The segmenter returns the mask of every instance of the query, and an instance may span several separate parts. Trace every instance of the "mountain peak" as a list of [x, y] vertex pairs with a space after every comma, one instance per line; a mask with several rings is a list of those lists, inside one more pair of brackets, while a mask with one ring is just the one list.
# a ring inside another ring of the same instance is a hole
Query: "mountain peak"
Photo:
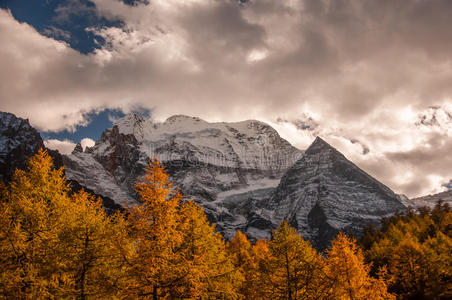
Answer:
[[323, 147], [327, 146], [328, 147], [333, 147], [329, 144], [323, 139], [319, 136], [317, 136], [313, 142], [311, 146], [319, 146], [319, 145]]
[[74, 149], [73, 148], [72, 154], [77, 153], [82, 153], [84, 152], [83, 150], [83, 146], [82, 148], [81, 143], [77, 143], [77, 144]]
[[135, 128], [137, 127], [141, 127], [142, 123], [146, 122], [145, 121], [144, 117], [139, 114], [135, 113], [130, 113], [115, 121], [113, 125], [118, 127], [119, 133], [124, 134], [134, 134], [135, 132]]
[[131, 113], [127, 114], [123, 117], [119, 119], [114, 122], [114, 125], [120, 125], [126, 122], [133, 122], [137, 123], [142, 122], [145, 120], [143, 116], [137, 113]]
[[349, 231], [359, 236], [367, 225], [371, 224], [378, 226], [380, 218], [392, 215], [398, 210], [406, 209], [398, 196], [387, 187], [366, 173], [350, 161], [341, 153], [318, 136], [305, 153], [303, 157], [290, 168], [283, 177], [271, 200], [273, 207], [278, 207], [275, 216], [276, 223], [284, 219], [288, 220], [295, 227], [300, 231], [305, 238], [311, 239], [314, 245], [320, 249], [328, 247], [330, 242], [339, 231]]
[[13, 114], [6, 112], [0, 112], [0, 124], [2, 125], [2, 129], [5, 130], [15, 128], [13, 129], [18, 129], [23, 126], [27, 128], [27, 129], [31, 129], [31, 126], [28, 119], [23, 119], [18, 117]]
[[24, 169], [26, 165], [26, 160], [37, 152], [41, 148], [45, 148], [39, 132], [30, 125], [28, 120], [17, 117], [13, 114], [5, 112], [0, 112], [0, 178], [7, 181], [10, 179], [16, 168], [20, 169]]
[[336, 149], [320, 137], [318, 135], [313, 142], [308, 148], [306, 151], [307, 154], [311, 154], [326, 150], [333, 150], [337, 151]]
[[269, 198], [287, 169], [302, 155], [301, 151], [279, 136], [273, 128], [263, 122], [252, 120], [237, 122], [208, 122], [199, 118], [183, 115], [173, 115], [162, 123], [145, 120], [132, 114], [117, 121], [112, 129], [107, 129], [102, 137], [90, 151], [66, 156], [66, 176], [101, 195], [109, 198], [119, 204], [135, 201], [136, 193], [133, 187], [135, 183], [142, 175], [150, 158], [156, 157], [167, 166], [175, 184], [187, 198], [194, 199], [204, 207], [211, 221], [215, 222], [219, 231], [225, 234], [226, 238], [232, 238], [236, 230], [241, 230], [256, 238], [270, 236], [269, 217], [259, 204]]
[[181, 114], [177, 114], [179, 115], [174, 115], [170, 117], [165, 120], [165, 123], [171, 123], [188, 121], [195, 122], [207, 122], [197, 117], [194, 117]]

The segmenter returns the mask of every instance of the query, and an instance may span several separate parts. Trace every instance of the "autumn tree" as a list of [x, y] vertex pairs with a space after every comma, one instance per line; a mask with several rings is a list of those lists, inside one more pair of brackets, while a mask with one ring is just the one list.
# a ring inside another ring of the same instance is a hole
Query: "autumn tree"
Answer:
[[129, 273], [132, 281], [127, 292], [139, 297], [151, 297], [155, 299], [167, 295], [170, 290], [179, 285], [185, 274], [185, 270], [180, 268], [183, 263], [182, 257], [177, 251], [181, 246], [183, 239], [183, 233], [178, 229], [180, 217], [178, 212], [182, 197], [173, 187], [168, 174], [164, 171], [164, 167], [158, 160], [152, 160], [149, 164], [143, 177], [135, 186], [137, 192], [140, 198], [141, 205], [129, 209], [129, 219], [131, 235], [134, 240], [135, 246], [134, 251], [129, 253], [130, 257], [124, 256], [129, 266]]
[[72, 195], [67, 205], [61, 213], [63, 217], [59, 224], [58, 237], [58, 243], [54, 250], [54, 258], [58, 265], [58, 270], [68, 279], [68, 283], [58, 292], [62, 296], [72, 295], [84, 300], [88, 297], [99, 297], [114, 296], [127, 284], [125, 274], [127, 268], [118, 250], [118, 243], [124, 246], [131, 243], [123, 217], [120, 213], [112, 216], [107, 215], [100, 200], [82, 190]]
[[254, 280], [251, 283], [251, 298], [264, 299], [271, 295], [271, 287], [268, 286], [266, 279], [268, 279], [268, 275], [271, 271], [271, 267], [268, 262], [272, 259], [272, 254], [269, 248], [269, 240], [257, 240], [253, 246], [252, 251], [255, 262], [257, 266], [257, 269], [251, 270], [256, 272]]
[[364, 256], [361, 250], [353, 239], [349, 238], [344, 233], [339, 233], [333, 241], [331, 248], [326, 251], [325, 266], [325, 276], [330, 288], [330, 293], [334, 299], [390, 299], [395, 298], [387, 292], [387, 287], [382, 275], [380, 279], [374, 278], [369, 275], [370, 266], [364, 263]]
[[163, 165], [158, 160], [151, 160], [141, 181], [135, 186], [142, 204], [130, 209], [129, 220], [134, 241], [135, 249], [126, 260], [130, 266], [129, 271], [132, 282], [127, 292], [139, 297], [147, 297], [155, 299], [163, 297], [228, 297], [234, 294], [233, 284], [235, 279], [232, 264], [226, 254], [225, 243], [222, 237], [214, 231], [214, 227], [209, 224], [202, 209], [192, 201], [182, 202], [182, 196], [174, 187]]
[[450, 250], [452, 243], [452, 212], [448, 204], [440, 202], [432, 209], [425, 207], [418, 210], [411, 210], [384, 220], [381, 230], [377, 230], [372, 234], [367, 234], [365, 243], [366, 251], [366, 259], [374, 264], [374, 270], [383, 266], [387, 268], [390, 279], [389, 290], [402, 299], [447, 299], [452, 297], [452, 255]]
[[181, 285], [176, 296], [182, 297], [223, 298], [229, 299], [236, 298], [236, 288], [242, 280], [240, 273], [235, 270], [230, 257], [226, 250], [226, 243], [220, 233], [215, 233], [215, 225], [210, 225], [202, 208], [192, 201], [187, 201], [182, 204], [180, 213], [181, 217], [180, 224], [180, 229], [183, 234], [183, 241], [181, 247], [178, 251], [183, 257], [184, 263], [182, 267], [186, 270], [186, 275], [182, 280]]
[[314, 299], [321, 296], [318, 294], [323, 292], [318, 279], [321, 277], [322, 265], [322, 260], [320, 256], [307, 240], [306, 242], [294, 228], [290, 227], [288, 223], [285, 221], [280, 224], [277, 230], [273, 232], [273, 237], [268, 245], [270, 256], [267, 261], [261, 262], [261, 279], [265, 282], [266, 288], [267, 298], [278, 299]]
[[[268, 259], [262, 251], [268, 253], [268, 247], [262, 245], [265, 241], [259, 241], [259, 245], [253, 247], [253, 246], [245, 235], [239, 231], [237, 231], [233, 239], [228, 245], [227, 249], [235, 268], [240, 274], [242, 279], [239, 284], [238, 293], [245, 299], [255, 299], [262, 298], [259, 277], [259, 261]], [[260, 254], [256, 253], [260, 251]]]
[[[423, 248], [427, 261], [429, 273], [428, 274], [428, 279], [426, 283], [425, 294], [427, 298], [434, 299], [434, 298], [441, 299], [452, 299], [452, 255], [451, 251], [452, 247], [452, 239], [450, 235], [446, 235], [441, 230], [432, 237], [427, 238], [423, 244]], [[448, 214], [444, 223], [448, 222], [452, 225], [452, 214]], [[449, 225], [449, 234], [452, 233], [450, 230], [451, 225]]]
[[68, 187], [63, 177], [63, 169], [52, 169], [53, 164], [51, 158], [42, 150], [28, 161], [28, 171], [16, 170], [9, 188], [3, 192], [2, 206], [2, 223], [6, 224], [1, 229], [1, 271], [2, 293], [5, 297], [20, 298], [43, 296], [50, 296], [51, 291], [59, 285], [53, 277], [54, 263], [50, 254], [58, 243], [55, 226], [59, 220], [59, 216], [53, 212], [58, 209], [67, 199]]
[[82, 191], [72, 195], [63, 175], [63, 169], [54, 169], [52, 160], [45, 151], [40, 150], [38, 154], [28, 160], [28, 171], [16, 170], [9, 187], [1, 187], [0, 230], [0, 294], [6, 298], [56, 298], [75, 297], [83, 299], [89, 296], [111, 296], [115, 294], [114, 283], [119, 277], [120, 266], [116, 264], [115, 253], [110, 237], [116, 236], [116, 223], [106, 215], [99, 201]]

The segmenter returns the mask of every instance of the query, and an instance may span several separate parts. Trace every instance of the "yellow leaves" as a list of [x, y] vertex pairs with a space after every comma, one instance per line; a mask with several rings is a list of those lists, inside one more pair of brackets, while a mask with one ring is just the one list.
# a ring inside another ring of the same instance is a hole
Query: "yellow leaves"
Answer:
[[334, 298], [339, 299], [389, 299], [394, 297], [386, 292], [386, 285], [382, 279], [376, 279], [369, 276], [370, 266], [364, 263], [364, 256], [362, 250], [357, 246], [356, 242], [340, 232], [332, 243], [331, 249], [326, 251], [325, 268], [325, 274], [331, 285], [331, 291]]
[[318, 296], [317, 292], [320, 290], [320, 274], [322, 266], [322, 261], [318, 253], [314, 250], [309, 242], [304, 240], [295, 229], [290, 226], [285, 220], [273, 234], [273, 238], [269, 243], [269, 250], [270, 256], [268, 260], [260, 264], [265, 266], [264, 270], [267, 270], [268, 274], [264, 274], [263, 278], [268, 286], [270, 294], [276, 297], [285, 299], [314, 298]]
[[130, 263], [130, 276], [134, 283], [129, 292], [139, 297], [151, 296], [156, 297], [222, 297], [233, 294], [233, 268], [225, 249], [225, 244], [221, 236], [214, 232], [214, 226], [209, 224], [203, 210], [192, 201], [182, 202], [182, 195], [174, 189], [168, 175], [160, 162], [153, 160], [149, 164], [142, 180], [135, 186], [143, 205], [130, 209], [129, 221], [135, 247], [127, 259]]
[[8, 298], [75, 297], [83, 298], [90, 295], [102, 294], [107, 295], [113, 293], [111, 275], [119, 270], [114, 248], [108, 237], [115, 235], [116, 225], [105, 213], [100, 202], [85, 192], [69, 194], [69, 188], [63, 176], [62, 169], [55, 170], [51, 159], [46, 152], [42, 150], [28, 161], [28, 171], [15, 171], [10, 188], [2, 188], [1, 226], [0, 230], [1, 264], [0, 279], [1, 277], [0, 294]]
[[233, 260], [234, 265], [237, 267], [241, 267], [243, 268], [248, 267], [252, 267], [253, 262], [254, 258], [253, 257], [252, 248], [251, 244], [245, 235], [239, 231], [237, 231], [234, 237], [230, 243], [228, 243], [228, 250]]
[[[83, 191], [71, 193], [60, 169], [53, 169], [51, 159], [44, 150], [40, 152], [28, 162], [28, 171], [17, 171], [9, 187], [0, 185], [0, 298], [109, 298], [262, 299], [388, 299], [385, 282], [368, 276], [369, 268], [355, 242], [340, 234], [324, 258], [286, 222], [281, 223], [270, 241], [258, 241], [253, 245], [240, 231], [228, 244], [208, 221], [203, 210], [192, 201], [182, 201], [182, 195], [174, 187], [163, 165], [155, 159], [151, 161], [142, 179], [135, 187], [142, 204], [127, 210], [127, 219], [119, 212], [111, 216], [106, 214], [100, 200]], [[429, 236], [421, 252], [435, 257], [428, 262], [439, 265], [450, 265], [450, 256], [443, 256], [444, 249], [450, 249], [450, 236], [444, 235]], [[384, 258], [389, 246], [399, 242], [410, 226], [392, 229], [392, 237], [384, 239], [375, 252]], [[442, 228], [447, 228], [450, 216], [439, 210], [436, 215]], [[395, 265], [400, 265], [405, 256], [394, 257]], [[450, 273], [436, 269], [440, 275], [450, 279]], [[399, 251], [413, 255], [406, 244]], [[387, 276], [391, 276], [396, 272], [390, 268]], [[387, 277], [383, 269], [380, 277]], [[422, 228], [416, 220], [417, 228]]]
[[[144, 175], [140, 181], [136, 184], [135, 188], [139, 195], [141, 200], [144, 205], [153, 205], [162, 203], [168, 200], [175, 199], [179, 200], [181, 199], [180, 195], [175, 196], [175, 194], [179, 194], [173, 188], [171, 180], [169, 179], [169, 175], [167, 174], [163, 165], [157, 160], [153, 158], [150, 162], [147, 167]], [[174, 208], [177, 202], [172, 206], [168, 206], [168, 209]]]
[[369, 275], [369, 265], [364, 264], [364, 257], [356, 242], [343, 234], [339, 234], [333, 244], [331, 249], [326, 252], [325, 258], [321, 257], [308, 241], [303, 240], [296, 230], [289, 226], [287, 222], [283, 222], [274, 233], [271, 241], [257, 241], [255, 245], [251, 246], [245, 235], [238, 232], [228, 247], [235, 265], [244, 276], [244, 280], [240, 287], [239, 292], [244, 299], [393, 299], [394, 297], [388, 293], [384, 279], [386, 275], [384, 269], [381, 270], [379, 279], [374, 278]]
[[[130, 209], [129, 222], [135, 246], [135, 250], [128, 259], [131, 266], [130, 270], [131, 278], [136, 281], [137, 290], [135, 291], [138, 295], [151, 293], [162, 286], [172, 285], [185, 271], [177, 267], [180, 258], [175, 254], [182, 241], [182, 233], [178, 229], [180, 202], [180, 196], [173, 188], [168, 176], [160, 163], [154, 160], [149, 164], [142, 180], [135, 186], [143, 204]], [[155, 291], [161, 294], [162, 291]]]
[[403, 215], [393, 217], [387, 221], [383, 229], [375, 234], [370, 247], [366, 252], [367, 259], [373, 262], [376, 267], [386, 267], [388, 271], [387, 275], [389, 279], [389, 289], [402, 299], [413, 298], [452, 298], [452, 254], [450, 250], [452, 246], [452, 241], [450, 233], [450, 217], [452, 213], [449, 206], [445, 204], [438, 203], [433, 210], [426, 208], [421, 208], [418, 213], [410, 211]]

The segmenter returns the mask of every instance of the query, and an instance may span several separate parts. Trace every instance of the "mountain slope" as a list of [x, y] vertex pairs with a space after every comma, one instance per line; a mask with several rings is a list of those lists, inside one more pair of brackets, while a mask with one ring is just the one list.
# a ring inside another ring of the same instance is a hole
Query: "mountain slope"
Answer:
[[270, 203], [270, 207], [275, 211], [272, 219], [276, 224], [286, 218], [306, 238], [310, 239], [317, 248], [325, 248], [338, 231], [350, 231], [357, 235], [361, 234], [367, 224], [379, 225], [380, 218], [394, 214], [398, 210], [404, 210], [405, 206], [400, 202], [399, 197], [388, 188], [367, 174], [347, 159], [334, 148], [320, 138], [316, 138], [312, 145], [307, 149], [303, 157], [292, 166], [283, 177]]
[[88, 148], [83, 152], [78, 149], [64, 158], [67, 178], [75, 181], [102, 195], [107, 196], [123, 206], [135, 204], [136, 195], [133, 189], [134, 184], [140, 177], [150, 158], [155, 157], [164, 163], [175, 181], [186, 197], [193, 199], [203, 206], [211, 221], [217, 223], [217, 228], [229, 239], [238, 228], [254, 237], [268, 236], [271, 223], [269, 219], [271, 213], [263, 208], [284, 172], [302, 155], [302, 151], [295, 148], [279, 136], [277, 132], [267, 124], [254, 120], [232, 123], [209, 123], [200, 119], [181, 115], [171, 117], [162, 123], [157, 123], [135, 114], [130, 114], [117, 121], [111, 129], [107, 129], [92, 148]]
[[419, 207], [426, 206], [432, 208], [434, 207], [439, 200], [441, 200], [448, 204], [452, 206], [452, 190], [448, 190], [450, 191], [447, 191], [431, 195], [428, 195], [407, 200], [406, 201], [406, 205], [410, 205], [415, 207]]
[[[28, 120], [17, 117], [13, 114], [4, 112], [0, 112], [0, 180], [7, 182], [10, 180], [16, 169], [25, 169], [27, 160], [32, 156], [37, 153], [40, 148], [45, 149], [53, 159], [55, 168], [63, 167], [63, 157], [58, 151], [46, 148], [42, 139], [38, 131], [30, 125]], [[77, 183], [79, 182], [69, 181], [71, 188], [75, 191], [83, 188], [88, 191], [101, 197], [104, 205], [109, 213], [122, 208], [113, 202], [110, 198], [96, 193], [88, 188]]]

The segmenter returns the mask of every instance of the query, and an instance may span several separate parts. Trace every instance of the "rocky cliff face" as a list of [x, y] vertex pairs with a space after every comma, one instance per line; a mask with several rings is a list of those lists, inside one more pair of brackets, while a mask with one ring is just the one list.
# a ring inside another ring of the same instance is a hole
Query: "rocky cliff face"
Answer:
[[37, 130], [30, 126], [28, 120], [19, 118], [12, 114], [4, 112], [0, 112], [0, 179], [7, 181], [11, 178], [16, 168], [23, 169], [26, 167], [26, 160], [33, 155], [37, 153], [40, 148], [45, 148], [41, 137]]
[[[26, 163], [29, 158], [37, 153], [40, 148], [45, 149], [53, 159], [55, 168], [63, 167], [63, 156], [56, 150], [46, 149], [42, 139], [38, 131], [30, 125], [28, 120], [17, 117], [10, 113], [0, 112], [0, 180], [7, 182], [10, 180], [16, 169], [26, 169]], [[102, 199], [105, 206], [109, 212], [122, 208], [107, 197], [98, 194]], [[79, 190], [83, 188], [88, 191], [95, 193], [91, 190], [74, 181], [69, 181], [73, 190]]]
[[359, 236], [367, 224], [379, 225], [380, 218], [392, 215], [397, 211], [405, 209], [398, 196], [385, 186], [367, 174], [347, 159], [335, 149], [318, 137], [306, 151], [303, 157], [292, 166], [282, 178], [268, 207], [273, 211], [272, 221], [276, 224], [285, 219], [289, 221], [306, 238], [310, 239], [317, 248], [324, 248], [328, 246], [332, 238], [340, 231], [349, 231]]
[[93, 148], [88, 148], [83, 152], [78, 149], [64, 158], [67, 178], [73, 180], [97, 193], [110, 198], [122, 206], [134, 205], [137, 199], [133, 186], [142, 174], [150, 158], [155, 157], [164, 162], [178, 187], [180, 187], [186, 198], [193, 199], [203, 206], [211, 221], [216, 223], [219, 230], [228, 238], [232, 237], [235, 231], [239, 229], [255, 237], [269, 237], [271, 227], [270, 214], [265, 208], [265, 204], [285, 171], [302, 155], [302, 151], [295, 148], [279, 136], [277, 132], [265, 123], [253, 120], [234, 123], [209, 123], [200, 119], [181, 115], [171, 117], [162, 123], [155, 123], [136, 114], [131, 114], [116, 122], [111, 129], [107, 129]]

